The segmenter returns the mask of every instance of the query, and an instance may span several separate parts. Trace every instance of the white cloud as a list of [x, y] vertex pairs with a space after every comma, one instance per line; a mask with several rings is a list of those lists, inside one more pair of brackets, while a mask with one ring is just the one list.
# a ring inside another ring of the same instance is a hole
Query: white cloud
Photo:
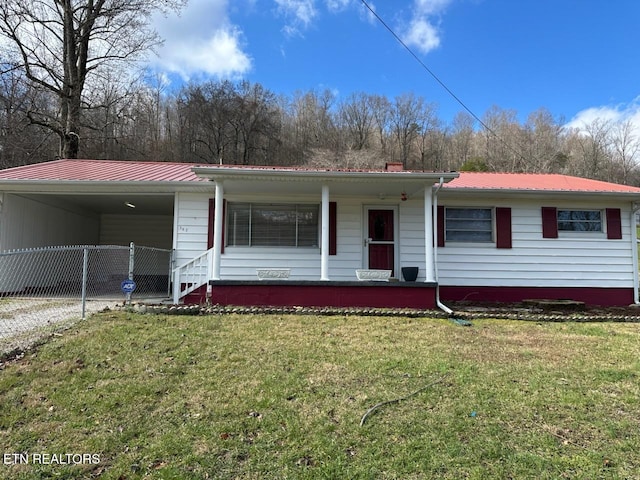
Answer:
[[283, 31], [289, 36], [293, 36], [301, 33], [301, 30], [308, 27], [317, 15], [317, 10], [315, 6], [315, 0], [274, 0], [278, 7], [278, 12], [290, 21], [284, 26]]
[[592, 124], [596, 121], [607, 122], [614, 124], [620, 124], [629, 121], [635, 126], [635, 130], [640, 134], [640, 97], [636, 97], [633, 101], [625, 104], [609, 105], [588, 108], [577, 113], [565, 126], [565, 128], [583, 130], [587, 126]]
[[[154, 26], [165, 42], [158, 50], [158, 55], [151, 63], [156, 70], [178, 74], [186, 79], [203, 75], [227, 78], [240, 77], [252, 69], [252, 59], [244, 42], [244, 35], [240, 27], [232, 23], [228, 13], [230, 8], [237, 9], [239, 5], [228, 0], [190, 0], [180, 15], [158, 16], [154, 17]], [[401, 37], [410, 45], [425, 53], [437, 48], [442, 43], [437, 19], [453, 0], [413, 0], [410, 19], [401, 30]], [[273, 0], [276, 15], [283, 21], [282, 30], [287, 37], [299, 36], [315, 22], [319, 14], [318, 5], [322, 5], [330, 14], [340, 14], [348, 9], [363, 6], [359, 0]], [[261, 3], [256, 0], [244, 0], [243, 4], [249, 8], [256, 8]], [[367, 8], [360, 8], [367, 15], [362, 20], [376, 21]], [[375, 8], [372, 2], [368, 2], [371, 8]]]
[[435, 27], [424, 18], [414, 18], [404, 37], [405, 43], [418, 47], [422, 51], [426, 53], [436, 48], [440, 45], [440, 38], [437, 28]]
[[158, 16], [154, 19], [155, 27], [165, 43], [158, 51], [158, 57], [152, 63], [158, 69], [177, 73], [184, 78], [203, 74], [221, 77], [235, 77], [248, 71], [251, 67], [251, 59], [242, 47], [242, 32], [238, 27], [231, 24], [227, 14], [228, 0], [191, 0], [179, 16], [175, 15], [166, 17]]
[[446, 9], [451, 4], [453, 0], [414, 0], [412, 12], [412, 18], [408, 25], [404, 30], [402, 36], [404, 42], [409, 46], [415, 47], [420, 51], [425, 54], [439, 47], [441, 42], [441, 38], [440, 31], [438, 27], [438, 18]]
[[415, 0], [414, 9], [417, 15], [436, 15], [444, 11], [453, 0]]
[[376, 6], [370, 1], [367, 2], [369, 8], [368, 8], [360, 2], [359, 15], [361, 20], [365, 21], [372, 25], [377, 23], [377, 19], [373, 12], [377, 12]]
[[353, 1], [351, 0], [326, 0], [326, 4], [329, 11], [334, 12], [340, 12], [346, 9], [349, 5], [353, 3]]

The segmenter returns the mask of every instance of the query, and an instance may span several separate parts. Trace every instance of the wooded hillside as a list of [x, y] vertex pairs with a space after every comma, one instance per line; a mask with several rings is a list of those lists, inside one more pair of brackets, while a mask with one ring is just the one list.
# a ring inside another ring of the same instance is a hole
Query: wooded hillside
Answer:
[[[148, 81], [124, 88], [119, 82], [106, 83], [83, 98], [78, 158], [216, 163], [254, 165], [301, 165], [352, 168], [380, 167], [387, 161], [402, 162], [406, 168], [421, 170], [471, 170], [564, 173], [630, 184], [639, 184], [640, 176], [636, 163], [640, 144], [631, 123], [615, 124], [597, 120], [580, 131], [563, 129], [563, 120], [555, 118], [543, 108], [530, 113], [524, 123], [518, 121], [518, 112], [495, 107], [481, 115], [482, 125], [466, 112], [459, 113], [451, 123], [443, 122], [438, 115], [438, 106], [427, 99], [408, 93], [393, 99], [365, 92], [338, 99], [328, 91], [300, 91], [288, 97], [278, 96], [259, 84], [226, 81], [189, 84], [172, 93], [160, 80]], [[4, 168], [54, 159], [61, 155], [59, 142], [49, 129], [33, 119], [57, 115], [57, 99], [28, 82], [17, 69], [3, 74], [0, 83], [0, 167]]]

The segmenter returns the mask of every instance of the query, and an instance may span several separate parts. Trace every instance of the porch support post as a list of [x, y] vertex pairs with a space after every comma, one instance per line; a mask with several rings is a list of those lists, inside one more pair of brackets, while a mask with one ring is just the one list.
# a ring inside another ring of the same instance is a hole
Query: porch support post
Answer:
[[213, 243], [213, 254], [211, 270], [211, 279], [216, 280], [220, 280], [220, 270], [222, 246], [223, 210], [223, 205], [224, 189], [221, 181], [215, 181], [215, 188], [214, 210]]
[[434, 202], [432, 196], [432, 185], [425, 186], [424, 195], [424, 214], [425, 236], [425, 269], [426, 275], [425, 282], [435, 282], [434, 230], [433, 226], [435, 217], [438, 213], [434, 207]]
[[329, 186], [323, 183], [322, 188], [321, 219], [321, 280], [329, 280], [328, 268], [329, 262]]

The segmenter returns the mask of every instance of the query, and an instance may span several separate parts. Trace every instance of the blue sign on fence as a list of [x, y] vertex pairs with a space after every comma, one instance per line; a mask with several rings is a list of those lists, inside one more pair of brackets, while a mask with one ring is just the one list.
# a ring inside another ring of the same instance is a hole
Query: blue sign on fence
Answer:
[[121, 282], [121, 289], [123, 293], [132, 293], [136, 288], [136, 283], [132, 280], [128, 279]]

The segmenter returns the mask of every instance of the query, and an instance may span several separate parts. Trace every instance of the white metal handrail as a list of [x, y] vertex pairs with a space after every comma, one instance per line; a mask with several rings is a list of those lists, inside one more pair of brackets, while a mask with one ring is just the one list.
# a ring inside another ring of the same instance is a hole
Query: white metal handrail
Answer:
[[199, 288], [207, 283], [210, 278], [210, 271], [213, 249], [209, 249], [181, 266], [176, 267], [173, 271], [173, 304], [179, 303], [180, 299]]

